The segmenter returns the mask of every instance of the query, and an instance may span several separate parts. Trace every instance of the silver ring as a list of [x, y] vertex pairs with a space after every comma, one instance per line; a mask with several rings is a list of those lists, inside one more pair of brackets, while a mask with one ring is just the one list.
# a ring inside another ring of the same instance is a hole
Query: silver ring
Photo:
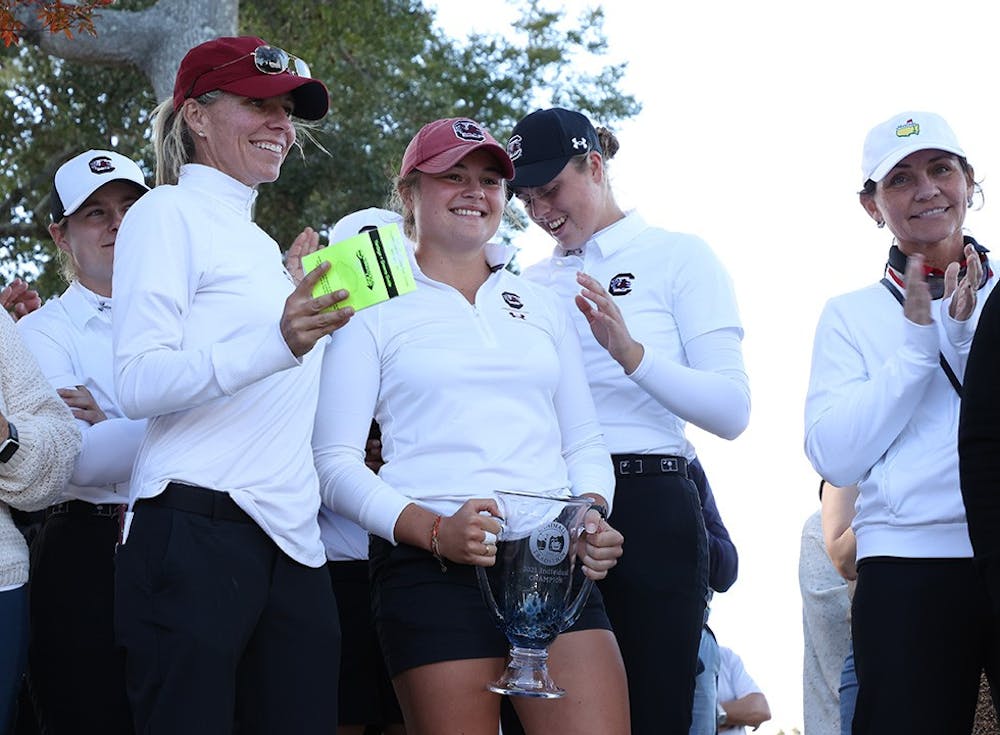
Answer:
[[484, 530], [484, 536], [483, 543], [488, 546], [491, 545], [495, 545], [498, 539], [497, 535], [492, 532]]

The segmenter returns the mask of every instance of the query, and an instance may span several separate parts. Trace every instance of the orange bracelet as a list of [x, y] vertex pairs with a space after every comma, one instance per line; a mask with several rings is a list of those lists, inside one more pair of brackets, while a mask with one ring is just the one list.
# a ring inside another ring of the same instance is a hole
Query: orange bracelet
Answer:
[[432, 554], [439, 562], [442, 572], [446, 572], [447, 568], [444, 562], [444, 558], [440, 555], [438, 535], [440, 526], [442, 519], [442, 515], [437, 515], [431, 529], [430, 536], [430, 546]]

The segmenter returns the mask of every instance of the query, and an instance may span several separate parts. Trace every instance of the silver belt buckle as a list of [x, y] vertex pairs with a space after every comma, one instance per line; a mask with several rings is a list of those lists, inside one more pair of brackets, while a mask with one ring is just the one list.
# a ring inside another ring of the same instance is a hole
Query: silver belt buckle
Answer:
[[673, 472], [678, 472], [678, 463], [676, 458], [661, 458], [660, 463], [660, 471], [664, 473]]

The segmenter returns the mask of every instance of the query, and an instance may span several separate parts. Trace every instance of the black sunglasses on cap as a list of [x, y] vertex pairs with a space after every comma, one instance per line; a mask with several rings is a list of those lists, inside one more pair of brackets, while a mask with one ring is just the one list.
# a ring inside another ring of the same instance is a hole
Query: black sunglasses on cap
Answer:
[[202, 76], [239, 62], [248, 56], [252, 56], [256, 70], [268, 75], [275, 75], [287, 72], [295, 76], [306, 77], [311, 77], [310, 69], [307, 63], [301, 59], [292, 55], [280, 48], [274, 46], [262, 45], [249, 54], [245, 54], [233, 60], [211, 68], [198, 76], [192, 83], [185, 97], [189, 97], [195, 86]]

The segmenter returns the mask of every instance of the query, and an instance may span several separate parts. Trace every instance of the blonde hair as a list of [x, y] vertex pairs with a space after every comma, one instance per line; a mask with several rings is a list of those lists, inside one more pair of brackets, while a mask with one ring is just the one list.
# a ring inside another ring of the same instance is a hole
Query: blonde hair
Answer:
[[418, 191], [421, 172], [415, 170], [404, 176], [395, 176], [386, 203], [386, 208], [399, 213], [402, 217], [403, 233], [412, 241], [416, 241], [415, 215], [411, 207], [407, 205], [403, 196], [403, 191], [413, 192]]
[[[77, 279], [77, 271], [71, 254], [61, 248], [57, 247], [55, 256], [58, 267], [58, 272], [61, 278], [68, 284], [70, 284]], [[68, 220], [64, 217], [60, 222], [54, 224], [64, 235]]]
[[[606, 165], [616, 154], [620, 147], [619, 141], [612, 131], [604, 127], [600, 126], [596, 128], [599, 143], [603, 152], [601, 155]], [[587, 152], [574, 156], [572, 160], [577, 171], [581, 172], [586, 171], [591, 152]]]
[[[194, 160], [195, 150], [194, 138], [181, 110], [174, 110], [172, 97], [159, 104], [154, 111], [153, 138], [156, 163], [155, 184], [177, 184], [181, 166]], [[199, 105], [209, 105], [218, 100], [223, 94], [221, 90], [212, 90], [194, 99]]]

